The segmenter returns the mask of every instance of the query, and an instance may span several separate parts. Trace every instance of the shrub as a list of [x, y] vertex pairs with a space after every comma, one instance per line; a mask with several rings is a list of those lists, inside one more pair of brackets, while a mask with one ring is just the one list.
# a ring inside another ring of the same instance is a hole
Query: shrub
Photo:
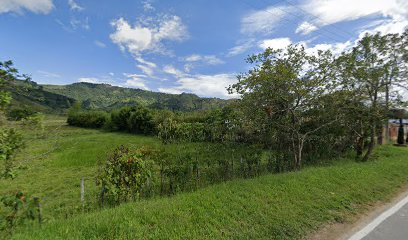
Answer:
[[35, 198], [25, 195], [23, 192], [19, 191], [15, 194], [7, 196], [3, 196], [0, 198], [0, 202], [4, 206], [1, 208], [0, 215], [1, 219], [0, 224], [0, 233], [3, 231], [8, 231], [9, 234], [11, 234], [14, 228], [19, 225], [23, 224], [27, 220], [34, 220], [38, 219], [41, 224], [42, 218], [39, 206], [39, 199], [34, 197]]
[[104, 112], [96, 111], [92, 111], [88, 112], [80, 112], [70, 113], [68, 117], [67, 122], [69, 125], [74, 126], [89, 128], [100, 128], [104, 126], [108, 119], [108, 114]]
[[1, 179], [1, 177], [8, 178], [12, 178], [14, 177], [13, 168], [13, 158], [15, 154], [23, 145], [23, 139], [20, 133], [19, 133], [14, 129], [3, 129], [5, 130], [0, 130], [0, 162], [3, 162], [4, 166], [4, 169], [0, 176]]
[[154, 129], [154, 126], [153, 119], [152, 115], [148, 109], [140, 106], [136, 107], [132, 107], [129, 118], [127, 119], [127, 123], [128, 131], [132, 133], [139, 133], [148, 134], [153, 133]]
[[113, 130], [126, 131], [134, 133], [150, 134], [154, 132], [155, 126], [152, 114], [150, 110], [142, 106], [138, 105], [139, 106], [128, 107], [124, 107], [118, 110], [112, 111], [109, 126]]
[[102, 205], [105, 201], [105, 196], [110, 202], [119, 203], [123, 201], [136, 200], [147, 185], [149, 180], [151, 179], [151, 164], [149, 158], [149, 151], [143, 148], [137, 149], [135, 150], [122, 145], [114, 150], [112, 154], [107, 159], [97, 179], [97, 184], [102, 186], [101, 195], [101, 200]]
[[7, 112], [7, 119], [11, 121], [19, 121], [27, 118], [35, 114], [36, 113], [32, 110], [25, 107], [26, 108], [16, 108], [12, 109]]

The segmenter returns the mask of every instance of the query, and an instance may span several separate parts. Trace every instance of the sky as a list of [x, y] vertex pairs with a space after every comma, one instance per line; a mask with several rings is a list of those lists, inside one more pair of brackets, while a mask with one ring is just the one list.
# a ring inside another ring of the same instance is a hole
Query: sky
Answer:
[[112, 85], [171, 93], [194, 93], [202, 97], [230, 98], [235, 96], [228, 94], [226, 87], [235, 82], [237, 74], [248, 71], [251, 66], [244, 61], [248, 55], [262, 52], [266, 47], [283, 48], [290, 44], [302, 43], [310, 53], [330, 49], [337, 54], [350, 48], [367, 32], [395, 33], [402, 32], [408, 25], [408, 0], [238, 0], [170, 0], [166, 1], [150, 0], [0, 0], [0, 61], [12, 59], [16, 67], [23, 73], [31, 75], [33, 81], [43, 84], [68, 84], [78, 82], [107, 83]]

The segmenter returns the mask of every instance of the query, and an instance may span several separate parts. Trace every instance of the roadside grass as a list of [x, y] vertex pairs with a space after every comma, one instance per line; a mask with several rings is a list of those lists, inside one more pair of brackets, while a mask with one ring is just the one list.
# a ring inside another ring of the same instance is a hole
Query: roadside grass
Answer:
[[172, 197], [143, 200], [133, 203], [124, 204], [118, 207], [81, 215], [68, 219], [48, 223], [39, 228], [28, 228], [12, 237], [16, 239], [300, 239], [327, 223], [348, 221], [355, 215], [362, 212], [375, 203], [387, 200], [408, 184], [408, 149], [386, 146], [376, 148], [376, 157], [372, 162], [358, 163], [350, 159], [339, 159], [329, 166], [308, 167], [298, 172], [261, 176], [257, 178], [244, 180], [235, 180], [207, 187], [191, 193], [183, 193]]

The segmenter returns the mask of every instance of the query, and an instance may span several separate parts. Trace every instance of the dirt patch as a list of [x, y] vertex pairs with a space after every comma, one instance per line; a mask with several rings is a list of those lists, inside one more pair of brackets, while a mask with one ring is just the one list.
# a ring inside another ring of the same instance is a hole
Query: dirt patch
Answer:
[[344, 223], [330, 223], [324, 226], [315, 232], [311, 234], [304, 239], [309, 240], [345, 240], [349, 239], [352, 235], [364, 227], [386, 210], [394, 205], [408, 195], [408, 187], [402, 188], [399, 194], [388, 201], [384, 202], [378, 202], [368, 207], [367, 206], [367, 210], [357, 216], [353, 217]]

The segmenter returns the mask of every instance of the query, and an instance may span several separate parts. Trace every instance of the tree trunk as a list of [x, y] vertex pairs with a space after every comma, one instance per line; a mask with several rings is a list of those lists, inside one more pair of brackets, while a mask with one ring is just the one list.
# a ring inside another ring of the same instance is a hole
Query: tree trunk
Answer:
[[375, 117], [378, 111], [377, 106], [377, 100], [378, 94], [375, 90], [372, 101], [371, 116], [370, 123], [371, 127], [370, 134], [370, 141], [367, 152], [366, 153], [362, 160], [363, 161], [368, 161], [369, 158], [375, 146], [375, 142], [376, 126], [376, 122], [377, 122]]
[[368, 161], [369, 158], [374, 148], [375, 144], [375, 126], [373, 126], [371, 131], [370, 134], [370, 142], [368, 146], [368, 149], [362, 160], [363, 162]]

